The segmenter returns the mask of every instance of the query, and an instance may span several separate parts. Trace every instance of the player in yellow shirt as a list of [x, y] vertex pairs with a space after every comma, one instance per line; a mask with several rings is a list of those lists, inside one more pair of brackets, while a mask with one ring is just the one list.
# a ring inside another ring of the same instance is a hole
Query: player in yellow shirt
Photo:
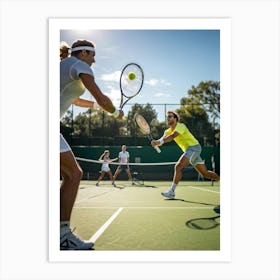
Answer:
[[190, 164], [204, 177], [216, 181], [220, 180], [219, 176], [215, 173], [211, 171], [207, 170], [206, 166], [200, 156], [202, 150], [200, 145], [198, 141], [191, 133], [188, 129], [185, 124], [179, 122], [178, 115], [173, 111], [167, 111], [167, 122], [169, 129], [165, 130], [164, 135], [160, 139], [151, 141], [152, 146], [159, 146], [172, 141], [173, 139], [182, 150], [183, 154], [179, 159], [175, 166], [174, 171], [173, 181], [170, 189], [166, 191], [161, 193], [164, 196], [172, 199], [175, 198], [175, 190], [182, 177], [182, 170]]

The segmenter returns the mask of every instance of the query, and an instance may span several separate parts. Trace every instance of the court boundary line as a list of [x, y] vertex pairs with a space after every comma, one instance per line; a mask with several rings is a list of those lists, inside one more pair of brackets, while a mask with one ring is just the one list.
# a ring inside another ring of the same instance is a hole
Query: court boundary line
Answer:
[[200, 188], [201, 187], [189, 186], [188, 187], [199, 190], [204, 191], [215, 193], [220, 194], [220, 192], [212, 190]]
[[[185, 206], [181, 206], [174, 207], [170, 206], [146, 206], [148, 207], [142, 206], [134, 206], [120, 207], [123, 209], [169, 209], [167, 210], [174, 209], [212, 209], [216, 206], [214, 205], [212, 206], [189, 206], [191, 207]], [[77, 206], [73, 208], [80, 209], [113, 209], [118, 208], [118, 206], [114, 207], [114, 206]]]
[[94, 235], [93, 234], [89, 240], [91, 242], [95, 243], [96, 241], [110, 225], [116, 218], [121, 212], [123, 209], [124, 208], [120, 207], [104, 224], [98, 229]]

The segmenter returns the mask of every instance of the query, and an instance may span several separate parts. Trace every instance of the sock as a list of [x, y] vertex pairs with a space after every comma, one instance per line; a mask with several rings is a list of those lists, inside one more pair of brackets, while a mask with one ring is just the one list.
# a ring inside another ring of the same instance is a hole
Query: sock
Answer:
[[70, 221], [60, 221], [60, 227], [70, 227]]
[[70, 221], [61, 221], [60, 224], [60, 232], [61, 236], [65, 234], [66, 232], [70, 231]]
[[173, 183], [172, 182], [171, 189], [174, 193], [175, 191], [177, 184]]

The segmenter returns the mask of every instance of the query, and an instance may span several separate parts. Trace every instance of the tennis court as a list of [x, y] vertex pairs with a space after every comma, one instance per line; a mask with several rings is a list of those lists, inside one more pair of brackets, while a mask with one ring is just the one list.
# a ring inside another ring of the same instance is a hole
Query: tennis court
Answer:
[[151, 181], [139, 182], [134, 185], [127, 181], [116, 181], [117, 187], [113, 187], [109, 181], [101, 181], [99, 187], [95, 185], [96, 181], [87, 180], [81, 182], [77, 198], [72, 212], [71, 225], [81, 238], [94, 241], [96, 250], [216, 250], [220, 250], [220, 214], [213, 210], [220, 203], [220, 185], [216, 181], [213, 186], [208, 181], [191, 182], [182, 180], [176, 190], [176, 198], [172, 200], [163, 197], [161, 193], [170, 187], [170, 181]]

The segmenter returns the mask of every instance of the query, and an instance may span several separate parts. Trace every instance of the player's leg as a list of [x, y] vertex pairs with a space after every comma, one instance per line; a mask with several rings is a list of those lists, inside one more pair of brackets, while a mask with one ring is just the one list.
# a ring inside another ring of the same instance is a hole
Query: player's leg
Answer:
[[103, 171], [101, 171], [100, 177], [99, 175], [96, 185], [97, 186], [99, 186], [99, 182], [103, 179], [105, 172]]
[[170, 198], [174, 198], [175, 196], [175, 190], [182, 177], [182, 171], [190, 162], [188, 156], [187, 158], [185, 154], [183, 154], [179, 159], [174, 168], [174, 172], [172, 185], [171, 185], [170, 189], [166, 191], [161, 193], [164, 196]]
[[113, 178], [113, 180], [112, 185], [115, 186], [115, 181], [122, 170], [122, 167], [120, 166], [119, 165], [115, 172]]
[[126, 170], [126, 172], [130, 181], [133, 183], [131, 184], [134, 184], [131, 173], [129, 167], [127, 167]]
[[114, 180], [113, 175], [110, 169], [107, 173], [109, 177], [112, 182], [112, 184]]
[[74, 157], [72, 151], [68, 151], [60, 154], [60, 168], [62, 180], [60, 191], [60, 217], [61, 221], [66, 221], [70, 220], [72, 209], [75, 201], [79, 186], [82, 175], [82, 171]]
[[199, 163], [195, 165], [195, 169], [205, 178], [210, 179], [215, 181], [219, 181], [220, 179], [220, 178], [215, 172], [211, 171], [209, 171], [206, 167], [204, 163]]
[[82, 176], [82, 171], [75, 158], [73, 153], [64, 138], [61, 135], [60, 156], [60, 170], [62, 181], [60, 191], [60, 250], [86, 250], [92, 248], [93, 244], [92, 242], [87, 242], [83, 241], [71, 231], [70, 226], [70, 220], [71, 214], [78, 190], [80, 181]]
[[[183, 154], [178, 161], [174, 168], [173, 184], [175, 184], [177, 185], [180, 181], [182, 177], [182, 172], [185, 167], [190, 164], [189, 158], [188, 158]], [[175, 190], [176, 189], [172, 190], [175, 191]]]
[[219, 181], [220, 179], [219, 177], [215, 172], [207, 170], [207, 169], [204, 162], [200, 157], [201, 149], [200, 145], [197, 145], [190, 148], [194, 151], [193, 152], [190, 159], [190, 162], [199, 173], [205, 178], [207, 178], [215, 181]]

